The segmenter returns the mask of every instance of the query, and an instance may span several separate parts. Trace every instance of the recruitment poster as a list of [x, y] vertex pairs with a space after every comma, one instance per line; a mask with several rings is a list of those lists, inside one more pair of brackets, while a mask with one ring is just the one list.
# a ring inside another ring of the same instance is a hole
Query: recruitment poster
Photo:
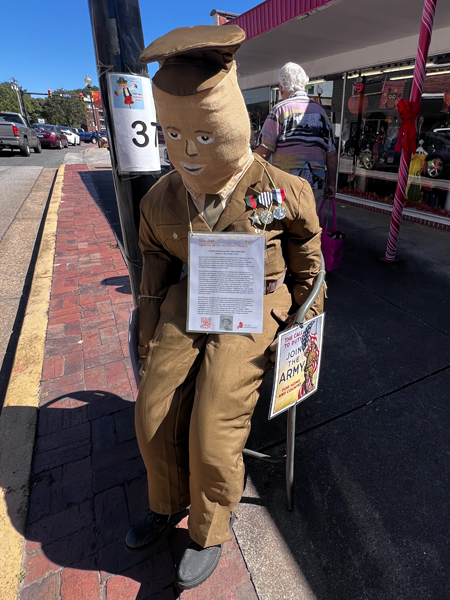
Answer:
[[108, 77], [108, 81], [111, 109], [117, 143], [118, 161], [118, 169], [121, 174], [132, 173], [159, 173], [161, 169], [157, 133], [156, 112], [149, 78], [127, 74], [111, 73]]
[[265, 235], [222, 233], [218, 234], [190, 233], [189, 239], [188, 304], [187, 330], [208, 333], [224, 333], [253, 334], [262, 333], [263, 323], [263, 312]]
[[322, 349], [324, 313], [299, 325], [293, 327], [281, 333], [278, 337], [278, 345], [272, 398], [269, 419], [274, 417], [296, 404], [304, 400], [312, 394], [317, 391], [319, 378]]

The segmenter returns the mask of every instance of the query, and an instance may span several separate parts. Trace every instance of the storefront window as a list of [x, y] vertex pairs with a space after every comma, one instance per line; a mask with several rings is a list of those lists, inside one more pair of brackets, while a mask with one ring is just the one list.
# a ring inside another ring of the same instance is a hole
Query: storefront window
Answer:
[[[376, 70], [370, 75], [353, 77], [347, 80], [344, 101], [343, 121], [341, 133], [338, 191], [346, 195], [389, 204], [393, 203], [397, 183], [400, 155], [395, 149], [401, 122], [398, 115], [397, 102], [403, 98], [409, 99], [412, 82], [413, 66], [409, 68]], [[427, 69], [421, 106], [421, 113], [418, 121], [417, 150], [411, 161], [410, 178], [406, 196], [406, 206], [442, 216], [450, 217], [450, 125], [449, 114], [450, 92], [450, 64], [435, 64]]]
[[271, 87], [264, 87], [245, 91], [243, 91], [244, 99], [248, 109], [252, 130], [252, 142], [255, 142], [260, 131], [270, 110], [271, 92]]

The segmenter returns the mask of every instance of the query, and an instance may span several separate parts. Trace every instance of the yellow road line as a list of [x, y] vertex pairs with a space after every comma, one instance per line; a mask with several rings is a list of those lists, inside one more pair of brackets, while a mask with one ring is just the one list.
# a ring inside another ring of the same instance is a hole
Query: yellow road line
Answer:
[[0, 599], [5, 600], [16, 600], [23, 552], [29, 494], [29, 481], [33, 452], [39, 397], [39, 390], [44, 353], [52, 279], [56, 238], [57, 218], [64, 175], [64, 165], [61, 165], [57, 174], [46, 219], [29, 297], [17, 348], [13, 367], [0, 420], [0, 524], [1, 556], [3, 565], [0, 575]]

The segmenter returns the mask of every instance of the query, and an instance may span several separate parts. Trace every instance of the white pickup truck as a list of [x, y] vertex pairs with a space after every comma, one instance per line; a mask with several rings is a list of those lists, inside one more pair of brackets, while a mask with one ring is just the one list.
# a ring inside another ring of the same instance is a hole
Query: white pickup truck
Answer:
[[37, 154], [42, 152], [41, 144], [36, 132], [29, 124], [21, 114], [17, 113], [0, 111], [0, 151], [6, 148], [11, 149], [19, 149], [21, 155], [26, 156], [30, 156], [32, 147]]

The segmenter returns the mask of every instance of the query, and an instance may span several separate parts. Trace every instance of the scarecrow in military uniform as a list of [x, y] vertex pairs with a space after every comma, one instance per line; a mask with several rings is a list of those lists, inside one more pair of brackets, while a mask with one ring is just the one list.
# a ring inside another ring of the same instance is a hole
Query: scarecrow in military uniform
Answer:
[[[320, 229], [312, 190], [306, 181], [278, 170], [250, 151], [250, 122], [242, 94], [238, 86], [234, 54], [246, 36], [238, 26], [179, 28], [154, 41], [140, 56], [141, 63], [159, 61], [160, 67], [153, 80], [153, 93], [174, 170], [160, 179], [141, 201], [140, 244], [143, 255], [143, 272], [139, 305], [139, 346], [142, 380], [136, 404], [136, 428], [139, 447], [147, 468], [150, 514], [129, 531], [125, 542], [128, 550], [138, 550], [152, 544], [187, 513], [191, 542], [178, 567], [179, 589], [195, 588], [210, 576], [218, 564], [223, 543], [231, 539], [232, 516], [243, 492], [244, 468], [242, 454], [250, 429], [250, 422], [265, 376], [272, 365], [275, 338], [280, 328], [294, 321], [295, 311], [308, 297], [320, 268]], [[188, 260], [188, 240], [190, 232], [265, 234], [266, 244], [262, 334], [187, 332], [187, 278], [180, 275]], [[307, 318], [323, 311], [323, 294], [319, 295]], [[284, 277], [289, 276], [289, 290]]]

